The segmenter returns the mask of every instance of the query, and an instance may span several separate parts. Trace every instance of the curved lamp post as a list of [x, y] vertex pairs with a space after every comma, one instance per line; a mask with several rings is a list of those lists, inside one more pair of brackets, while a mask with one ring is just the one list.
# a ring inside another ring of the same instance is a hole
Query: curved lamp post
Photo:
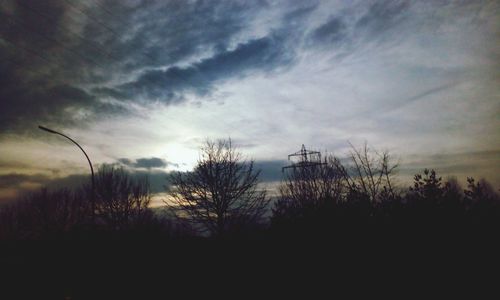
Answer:
[[38, 126], [38, 128], [45, 131], [50, 133], [55, 134], [62, 136], [66, 138], [72, 142], [82, 151], [86, 158], [89, 164], [91, 172], [92, 196], [91, 194], [91, 198], [92, 202], [91, 204], [92, 214], [92, 218], [94, 221], [95, 213], [95, 187], [94, 172], [92, 164], [88, 156], [81, 146], [75, 141], [69, 137], [61, 133], [51, 129], [42, 126]]

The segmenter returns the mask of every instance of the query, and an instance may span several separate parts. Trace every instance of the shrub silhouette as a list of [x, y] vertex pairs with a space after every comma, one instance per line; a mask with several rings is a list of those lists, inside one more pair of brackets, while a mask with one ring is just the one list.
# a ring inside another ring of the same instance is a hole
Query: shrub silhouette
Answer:
[[280, 195], [273, 208], [272, 222], [274, 227], [301, 227], [313, 225], [316, 230], [324, 230], [320, 227], [332, 227], [341, 224], [357, 225], [364, 226], [360, 223], [372, 222], [372, 217], [378, 215], [377, 210], [383, 207], [382, 202], [389, 207], [389, 200], [400, 201], [400, 196], [395, 190], [392, 178], [397, 165], [392, 165], [388, 151], [380, 153], [371, 149], [365, 144], [363, 148], [357, 149], [351, 145], [351, 150], [345, 163], [341, 163], [341, 159], [331, 155], [325, 158], [321, 164], [315, 164], [302, 167], [300, 163], [294, 168], [290, 168], [279, 189]]
[[274, 226], [292, 226], [296, 223], [301, 223], [311, 221], [324, 222], [319, 216], [328, 213], [332, 213], [336, 209], [342, 201], [342, 194], [344, 190], [344, 184], [342, 174], [339, 170], [339, 162], [335, 157], [331, 156], [323, 159], [322, 163], [316, 164], [304, 164], [300, 161], [297, 167], [289, 168], [284, 175], [284, 179], [279, 187], [279, 196], [272, 209], [272, 222]]
[[473, 177], [467, 178], [468, 185], [466, 190], [464, 190], [465, 200], [467, 207], [467, 215], [474, 220], [475, 223], [484, 223], [496, 226], [500, 225], [500, 197], [486, 180], [481, 180], [476, 183]]
[[37, 239], [56, 234], [62, 234], [70, 231], [77, 227], [86, 223], [88, 219], [90, 206], [81, 192], [73, 192], [67, 189], [61, 189], [53, 191], [43, 188], [39, 192], [33, 193], [22, 199], [8, 206], [4, 207], [0, 210], [0, 235], [5, 238], [24, 239]]
[[499, 225], [500, 209], [499, 196], [486, 181], [482, 180], [476, 184], [473, 178], [468, 179], [468, 189], [464, 191], [456, 179], [452, 178], [445, 182], [434, 170], [425, 169], [422, 174], [415, 174], [413, 184], [404, 195], [394, 185], [392, 178], [395, 166], [390, 163], [388, 152], [373, 156], [366, 145], [361, 150], [353, 149], [347, 162], [341, 163], [339, 159], [331, 157], [322, 164], [306, 168], [293, 168], [285, 177], [280, 187], [280, 195], [273, 208], [272, 227], [279, 232], [285, 231], [296, 235], [300, 233], [307, 235], [316, 234], [325, 238], [330, 235], [366, 233], [381, 230], [376, 235], [394, 234], [412, 236], [417, 233], [426, 233], [428, 238], [437, 237], [441, 234], [458, 236], [464, 229], [475, 230], [469, 225], [485, 225], [490, 229]]
[[[258, 171], [254, 170], [252, 161], [246, 163], [228, 141], [210, 142], [203, 148], [201, 158], [192, 172], [173, 173], [170, 208], [182, 224], [222, 238], [210, 239], [181, 232], [175, 236], [171, 235], [169, 219], [156, 219], [148, 205], [151, 199], [147, 179], [136, 179], [123, 169], [105, 165], [100, 168], [96, 176], [97, 225], [93, 227], [90, 208], [91, 191], [89, 185], [77, 191], [43, 189], [11, 205], [0, 207], [0, 259], [7, 261], [24, 275], [39, 269], [45, 275], [49, 269], [60, 276], [54, 281], [38, 275], [36, 279], [59, 293], [62, 285], [76, 297], [96, 287], [101, 281], [115, 297], [117, 292], [126, 295], [131, 285], [143, 292], [153, 276], [147, 276], [154, 268], [166, 270], [156, 286], [163, 287], [163, 282], [184, 283], [189, 287], [205, 283], [209, 286], [221, 285], [221, 276], [214, 276], [213, 270], [222, 270], [241, 285], [253, 284], [255, 279], [248, 270], [264, 273], [272, 269], [268, 282], [287, 275], [302, 277], [312, 274], [295, 271], [297, 266], [319, 266], [330, 260], [342, 276], [348, 271], [387, 269], [391, 262], [413, 271], [407, 262], [415, 260], [414, 266], [424, 261], [429, 267], [447, 255], [458, 257], [452, 263], [460, 265], [467, 258], [489, 258], [500, 227], [500, 198], [485, 180], [476, 181], [470, 177], [465, 191], [454, 178], [445, 181], [432, 169], [415, 175], [413, 185], [404, 193], [395, 187], [392, 177], [394, 168], [387, 153], [378, 154], [366, 147], [352, 151], [346, 161], [329, 155], [320, 164], [305, 168], [292, 168], [284, 177], [279, 189], [279, 195], [273, 207], [270, 228], [253, 230], [255, 224], [262, 220], [269, 201], [258, 186]], [[241, 280], [246, 275], [249, 281]]]

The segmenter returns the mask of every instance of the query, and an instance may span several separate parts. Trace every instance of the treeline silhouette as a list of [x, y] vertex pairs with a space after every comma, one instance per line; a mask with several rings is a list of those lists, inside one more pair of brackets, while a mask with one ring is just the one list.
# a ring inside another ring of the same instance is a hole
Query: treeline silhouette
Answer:
[[[448, 261], [447, 268], [466, 267], [463, 255], [480, 255], [484, 258], [495, 251], [500, 227], [500, 197], [487, 181], [468, 178], [466, 187], [462, 187], [455, 179], [444, 180], [432, 169], [415, 175], [413, 185], [405, 189], [396, 184], [397, 164], [393, 164], [389, 152], [378, 152], [365, 145], [360, 149], [352, 147], [346, 159], [330, 155], [312, 164], [300, 161], [285, 171], [276, 197], [269, 197], [259, 184], [259, 170], [255, 170], [253, 161], [246, 161], [229, 141], [207, 142], [202, 148], [200, 159], [193, 171], [172, 173], [164, 210], [155, 211], [149, 207], [152, 196], [147, 178], [135, 179], [123, 169], [105, 165], [98, 169], [94, 189], [89, 183], [77, 189], [42, 190], [0, 208], [0, 260], [11, 277], [26, 282], [28, 276], [39, 290], [13, 289], [21, 296], [39, 292], [58, 297], [96, 298], [96, 289], [105, 289], [110, 299], [133, 290], [143, 296], [153, 289], [144, 288], [145, 283], [164, 285], [165, 281], [175, 282], [166, 293], [177, 291], [189, 293], [185, 286], [209, 286], [223, 280], [225, 286], [259, 289], [272, 283], [275, 277], [301, 277], [333, 261], [336, 267], [328, 272], [341, 272], [343, 277], [360, 268], [369, 275], [375, 269], [388, 269], [401, 273], [397, 260], [410, 269], [438, 261]], [[45, 277], [49, 269], [58, 274], [50, 280]], [[251, 272], [259, 273], [259, 283], [255, 283]], [[216, 271], [227, 275], [221, 278], [215, 276]], [[154, 271], [159, 271], [161, 277], [153, 278]], [[91, 207], [92, 198], [95, 202], [95, 211]]]

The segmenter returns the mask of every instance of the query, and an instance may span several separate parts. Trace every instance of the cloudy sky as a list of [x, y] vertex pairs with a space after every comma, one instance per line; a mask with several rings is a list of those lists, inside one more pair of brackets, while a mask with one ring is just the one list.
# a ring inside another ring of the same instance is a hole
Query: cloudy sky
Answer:
[[365, 141], [377, 149], [388, 149], [400, 161], [403, 178], [426, 167], [434, 168], [445, 177], [453, 173], [462, 180], [467, 176], [484, 177], [500, 189], [500, 87], [500, 5], [497, 1], [232, 1], [48, 0], [5, 0], [0, 6], [0, 199], [13, 198], [21, 191], [56, 182], [63, 185], [88, 172], [86, 161], [77, 148], [66, 140], [36, 129], [39, 124], [61, 131], [75, 139], [85, 148], [95, 164], [115, 163], [140, 173], [151, 173], [160, 187], [166, 171], [189, 170], [198, 158], [198, 149], [204, 140], [230, 137], [245, 155], [256, 160], [264, 170], [264, 181], [276, 180], [288, 154], [297, 151], [303, 143], [310, 148], [342, 155], [351, 143], [359, 146]]

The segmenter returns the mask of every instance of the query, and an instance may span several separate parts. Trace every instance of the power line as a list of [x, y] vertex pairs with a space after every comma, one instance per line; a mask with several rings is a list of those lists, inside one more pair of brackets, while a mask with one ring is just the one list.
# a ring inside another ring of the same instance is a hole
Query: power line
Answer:
[[94, 2], [95, 5], [100, 8], [104, 11], [109, 15], [113, 17], [121, 23], [122, 25], [127, 26], [128, 26], [128, 23], [122, 20], [124, 19], [120, 16], [117, 16], [117, 15], [113, 13], [104, 6], [100, 1], [95, 0], [91, 1]]
[[[95, 22], [109, 31], [115, 36], [115, 39], [120, 37], [120, 35], [112, 28], [102, 22], [96, 18], [90, 15], [83, 10], [76, 6], [68, 0], [65, 0], [66, 3], [81, 14], [85, 16], [89, 19]], [[141, 52], [139, 54], [143, 55], [148, 58], [151, 59], [152, 62], [156, 61], [155, 59], [148, 54]], [[102, 5], [95, 5], [97, 6], [102, 8]], [[126, 26], [129, 26], [125, 23], [122, 23]], [[110, 13], [113, 17], [114, 15]]]
[[93, 1], [92, 1], [96, 6], [100, 8], [104, 11], [110, 15], [114, 17], [117, 17], [103, 5], [99, 2], [100, 1], [95, 0]]
[[[9, 27], [17, 28], [27, 33], [32, 32], [44, 39], [56, 44], [60, 46], [64, 51], [71, 52], [71, 54], [75, 55], [87, 62], [91, 62], [97, 65], [100, 65], [96, 60], [82, 55], [78, 52], [68, 47], [61, 42], [42, 33], [38, 31], [33, 29], [29, 26], [23, 21], [16, 20], [16, 18], [8, 15], [3, 16], [8, 20], [2, 24], [7, 25], [6, 30], [9, 30]], [[27, 47], [22, 46], [17, 43], [11, 39], [7, 38], [8, 34], [3, 34], [0, 38], [1, 38], [10, 44], [15, 48], [20, 48], [31, 55], [36, 56], [42, 59], [50, 64], [58, 65], [57, 61], [52, 58], [50, 59], [45, 56], [40, 54], [40, 51], [36, 51]], [[12, 59], [7, 59], [10, 61], [24, 68], [27, 66]], [[32, 71], [46, 76], [48, 74], [42, 74], [42, 72], [31, 69]], [[39, 13], [39, 14], [46, 18], [47, 14]], [[30, 10], [36, 10], [30, 7]], [[25, 4], [23, 7], [28, 8]], [[86, 39], [82, 38], [83, 40], [87, 41]], [[114, 58], [118, 60], [115, 56]]]
[[[100, 1], [95, 0], [91, 1], [98, 7], [100, 8], [111, 16], [117, 20], [125, 27], [129, 26], [129, 23], [124, 21], [122, 16], [118, 16], [106, 8]], [[148, 58], [153, 62], [154, 62], [157, 60], [148, 54], [143, 52], [138, 53]], [[67, 1], [69, 0], [65, 0]]]
[[[8, 61], [9, 61], [14, 64], [24, 69], [26, 66], [26, 65], [16, 61], [16, 60], [9, 58], [3, 58]], [[33, 72], [38, 74], [42, 76], [42, 77], [46, 77], [48, 74], [49, 73], [44, 73], [41, 71], [34, 69], [29, 69], [29, 72]]]
[[98, 24], [105, 28], [115, 35], [115, 37], [119, 37], [119, 34], [113, 29], [97, 19], [91, 16], [84, 11], [73, 4], [69, 0], [65, 0], [65, 1], [68, 5], [69, 6], [76, 10], [87, 17], [87, 18], [92, 20]]
[[[59, 28], [64, 31], [75, 36], [81, 40], [85, 42], [87, 42], [91, 44], [92, 48], [104, 54], [108, 57], [115, 59], [116, 61], [120, 61], [121, 60], [110, 53], [103, 49], [104, 45], [101, 44], [90, 40], [84, 37], [79, 34], [72, 31], [64, 28], [58, 25], [58, 29]], [[22, 1], [17, 3], [18, 4], [36, 14], [48, 19], [53, 19], [54, 17], [53, 15], [42, 13], [35, 9], [34, 8], [22, 3]]]
[[[22, 69], [27, 70], [30, 72], [33, 72], [38, 74], [43, 78], [48, 77], [46, 76], [50, 74], [50, 72], [43, 72], [37, 69], [31, 68], [27, 68], [27, 66], [25, 63], [17, 61], [18, 60], [8, 57], [3, 57], [4, 60], [9, 61], [15, 65], [16, 65]], [[27, 48], [21, 47], [14, 44], [10, 41], [2, 37], [2, 39], [10, 44], [15, 48], [19, 48], [26, 52], [27, 54], [32, 56], [36, 56], [50, 63], [51, 63], [50, 60]]]
[[[26, 53], [27, 55], [34, 56], [50, 64], [54, 65], [58, 65], [56, 60], [52, 58], [48, 58], [45, 56], [38, 53], [27, 47], [24, 47], [16, 44], [11, 40], [4, 36], [0, 38], [0, 39], [6, 42], [11, 45], [11, 47], [16, 49], [20, 49]], [[26, 68], [30, 66], [25, 63], [17, 61], [26, 59], [24, 57], [18, 60], [8, 57], [4, 57], [4, 59], [9, 61], [23, 69], [36, 73], [44, 77], [52, 73], [49, 71], [43, 72], [39, 70], [32, 68]]]
[[51, 60], [28, 48], [22, 46], [16, 45], [13, 41], [9, 39], [4, 36], [1, 37], [1, 39], [7, 42], [16, 48], [20, 48], [26, 52], [27, 52], [40, 58], [49, 63], [54, 63]]
[[[35, 33], [43, 38], [52, 42], [60, 46], [65, 50], [77, 56], [87, 62], [91, 62], [99, 66], [99, 62], [95, 58], [91, 58], [78, 52], [55, 39], [29, 27], [24, 21], [18, 21], [13, 18], [15, 17], [8, 16], [4, 16], [10, 19], [10, 24], [16, 24], [24, 30], [26, 31]], [[97, 42], [88, 39], [79, 34], [58, 25], [58, 27], [61, 31], [74, 36], [85, 43], [81, 45], [87, 45], [96, 51], [118, 62], [122, 61], [122, 59], [117, 57], [110, 52], [105, 50], [105, 46]], [[66, 0], [67, 4], [80, 13], [111, 32], [115, 38], [119, 38], [118, 33], [107, 25], [93, 17], [67, 0]], [[41, 12], [21, 1], [20, 0], [17, 4], [31, 11], [32, 13], [37, 14], [49, 20], [55, 17], [45, 12]], [[142, 52], [137, 53], [143, 55], [153, 62], [156, 61], [152, 56]], [[108, 9], [104, 9], [108, 14], [116, 18]], [[97, 7], [104, 8], [104, 5], [95, 3]]]
[[30, 29], [24, 24], [22, 24], [11, 17], [6, 17], [8, 18], [10, 23], [15, 25], [16, 24], [21, 26], [19, 27], [24, 27], [23, 30], [35, 33], [43, 38], [48, 40], [60, 46], [67, 51], [68, 51], [76, 55], [84, 60], [89, 61], [89, 60], [96, 64], [100, 64], [98, 62], [93, 59], [89, 59], [89, 58], [82, 55], [76, 51], [66, 46], [62, 43], [53, 38], [50, 37], [46, 35], [35, 30]]

